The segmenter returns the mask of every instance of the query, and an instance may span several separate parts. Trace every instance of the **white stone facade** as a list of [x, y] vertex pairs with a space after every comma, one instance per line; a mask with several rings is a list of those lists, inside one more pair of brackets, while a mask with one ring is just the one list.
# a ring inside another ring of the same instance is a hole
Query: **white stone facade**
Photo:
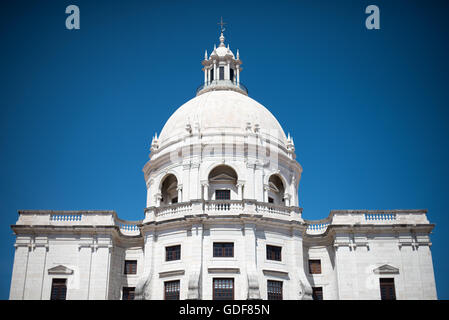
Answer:
[[[225, 44], [221, 34], [220, 45], [203, 62], [205, 84], [198, 89], [197, 96], [179, 108], [167, 122], [159, 136], [155, 135], [152, 142], [150, 159], [143, 169], [147, 186], [147, 205], [144, 218], [139, 221], [126, 221], [119, 219], [114, 211], [20, 211], [17, 223], [12, 228], [16, 236], [16, 250], [11, 284], [10, 299], [50, 299], [53, 279], [66, 279], [66, 299], [122, 299], [125, 288], [133, 288], [136, 299], [165, 299], [165, 282], [179, 280], [179, 299], [214, 299], [213, 278], [233, 279], [233, 299], [268, 299], [268, 281], [275, 280], [282, 284], [281, 299], [311, 299], [313, 288], [321, 288], [323, 299], [381, 299], [380, 278], [394, 279], [394, 291], [396, 299], [437, 299], [429, 237], [434, 225], [427, 220], [427, 210], [398, 210], [380, 211], [358, 210], [332, 211], [328, 217], [319, 221], [304, 220], [298, 204], [298, 190], [302, 169], [296, 159], [293, 139], [285, 133], [275, 118], [265, 107], [248, 97], [246, 88], [240, 83], [241, 61]], [[214, 243], [233, 243], [233, 256], [214, 257]], [[167, 247], [180, 246], [179, 257], [167, 262]], [[309, 260], [320, 260], [321, 272], [316, 274], [309, 273]], [[136, 261], [136, 274], [125, 274], [125, 261]], [[267, 254], [267, 245], [280, 248], [279, 257], [274, 259]]]

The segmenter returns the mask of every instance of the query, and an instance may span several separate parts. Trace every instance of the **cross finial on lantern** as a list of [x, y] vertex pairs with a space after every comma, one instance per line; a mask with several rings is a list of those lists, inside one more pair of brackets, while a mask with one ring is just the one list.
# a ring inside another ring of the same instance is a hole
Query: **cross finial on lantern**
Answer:
[[220, 28], [222, 34], [225, 30], [224, 25], [228, 24], [224, 22], [223, 23], [223, 19], [221, 16], [220, 22], [216, 24], [220, 25]]

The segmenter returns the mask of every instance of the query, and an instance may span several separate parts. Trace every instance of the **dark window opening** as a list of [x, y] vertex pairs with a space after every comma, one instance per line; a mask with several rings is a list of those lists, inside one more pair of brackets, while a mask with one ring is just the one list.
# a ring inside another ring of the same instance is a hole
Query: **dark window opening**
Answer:
[[219, 80], [224, 80], [224, 67], [219, 67]]
[[178, 197], [174, 197], [172, 200], [172, 204], [174, 204], [178, 203]]
[[234, 257], [234, 243], [213, 243], [213, 257]]
[[210, 81], [212, 82], [214, 79], [214, 69], [211, 69], [210, 72]]
[[125, 263], [124, 274], [137, 274], [137, 261], [135, 260], [125, 260]]
[[180, 298], [180, 281], [178, 280], [174, 280], [176, 281], [170, 281], [164, 282], [164, 299], [167, 300], [179, 300]]
[[323, 300], [323, 292], [322, 287], [313, 287], [312, 290], [312, 296], [313, 300]]
[[267, 283], [267, 296], [268, 300], [283, 300], [283, 296], [282, 291], [283, 282], [281, 281], [268, 280]]
[[321, 274], [321, 261], [319, 260], [309, 260], [309, 273], [312, 274]]
[[135, 287], [123, 287], [123, 291], [122, 300], [134, 300], [135, 294]]
[[380, 286], [381, 300], [396, 300], [395, 291], [394, 279], [392, 278], [381, 278], [380, 281]]
[[230, 71], [230, 80], [234, 82], [235, 81], [234, 78], [234, 69], [231, 68]]
[[266, 248], [267, 260], [272, 260], [281, 261], [281, 252], [282, 248], [277, 246], [267, 245]]
[[174, 245], [176, 246], [172, 246], [166, 247], [166, 261], [180, 260], [181, 256], [181, 246], [179, 245]]
[[66, 300], [66, 291], [67, 293], [66, 279], [53, 279], [52, 282], [51, 292], [51, 296], [50, 299], [53, 300]]
[[215, 196], [216, 200], [230, 200], [230, 190], [216, 190], [215, 192]]
[[234, 279], [232, 278], [214, 278], [213, 281], [213, 300], [234, 300]]
[[268, 197], [268, 203], [274, 203], [274, 199], [270, 197]]

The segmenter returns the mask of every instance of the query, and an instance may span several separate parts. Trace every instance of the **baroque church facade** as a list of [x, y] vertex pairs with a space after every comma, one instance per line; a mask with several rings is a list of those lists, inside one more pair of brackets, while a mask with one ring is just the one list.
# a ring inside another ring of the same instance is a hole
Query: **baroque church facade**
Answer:
[[16, 224], [11, 226], [16, 238], [15, 254], [9, 299], [221, 299], [437, 299], [431, 251], [430, 234], [434, 226], [427, 220], [427, 210], [332, 210], [327, 218], [314, 221], [304, 219], [298, 200], [298, 189], [303, 167], [296, 161], [293, 137], [286, 135], [276, 118], [262, 105], [248, 96], [248, 90], [240, 83], [241, 63], [238, 50], [234, 56], [221, 32], [219, 45], [203, 59], [204, 84], [198, 88], [196, 96], [178, 109], [168, 120], [159, 135], [154, 136], [151, 145], [150, 159], [143, 168], [147, 189], [146, 209], [142, 221], [127, 221], [120, 219], [114, 211], [70, 211], [28, 210], [20, 211]]

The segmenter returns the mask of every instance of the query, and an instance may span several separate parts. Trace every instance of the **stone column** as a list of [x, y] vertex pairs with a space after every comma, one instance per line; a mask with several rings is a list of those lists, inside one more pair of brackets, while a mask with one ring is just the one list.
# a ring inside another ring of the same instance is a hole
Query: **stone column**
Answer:
[[156, 206], [159, 207], [160, 207], [161, 203], [162, 196], [161, 193], [157, 193], [155, 196], [156, 200]]
[[147, 229], [144, 232], [145, 241], [144, 248], [144, 263], [143, 272], [137, 283], [135, 291], [135, 300], [149, 300], [151, 297], [152, 280], [154, 265], [154, 250], [156, 238], [155, 231], [153, 228], [144, 227]]
[[81, 237], [80, 240], [78, 249], [79, 251], [79, 259], [80, 263], [79, 266], [80, 278], [78, 299], [85, 300], [89, 300], [90, 296], [90, 287], [92, 268], [92, 257], [94, 249], [93, 244], [93, 239], [90, 237]]
[[287, 206], [291, 206], [291, 204], [290, 200], [291, 196], [288, 194], [284, 194], [284, 205]]
[[202, 199], [206, 201], [209, 200], [209, 185], [207, 181], [202, 181], [203, 192]]
[[182, 196], [182, 185], [178, 185], [177, 187], [178, 197], [178, 203], [183, 201]]
[[187, 186], [185, 188], [184, 187], [182, 192], [183, 197], [183, 201], [187, 201], [192, 198], [190, 195], [190, 163], [186, 163], [183, 163], [182, 168], [183, 169], [182, 174], [182, 179], [183, 185]]
[[192, 221], [190, 247], [191, 251], [188, 275], [188, 286], [187, 299], [193, 300], [197, 300], [201, 299], [202, 295], [202, 291], [200, 283], [202, 266], [203, 238], [203, 225], [200, 220], [196, 219]]
[[237, 185], [238, 191], [239, 200], [243, 200], [243, 190], [244, 182], [242, 181], [238, 181]]
[[263, 200], [261, 201], [266, 202], [268, 202], [268, 192], [270, 188], [269, 189], [269, 185], [264, 185], [263, 192]]
[[94, 240], [93, 249], [94, 250], [92, 260], [91, 278], [89, 291], [89, 295], [91, 300], [103, 300], [108, 299], [108, 289], [109, 283], [110, 265], [112, 244], [111, 239], [107, 236], [103, 237], [99, 236]]
[[16, 240], [15, 247], [15, 252], [11, 283], [11, 287], [9, 299], [12, 300], [24, 300], [24, 291], [25, 287], [29, 256], [30, 249], [29, 243], [29, 239], [23, 239], [18, 236]]
[[302, 235], [304, 230], [294, 228], [292, 230], [291, 239], [290, 243], [289, 250], [291, 250], [290, 257], [292, 257], [293, 268], [292, 277], [292, 287], [294, 288], [294, 292], [291, 290], [289, 291], [294, 293], [291, 297], [286, 297], [287, 299], [312, 300], [312, 288], [307, 278], [306, 273], [304, 269], [304, 265], [303, 244]]
[[240, 70], [239, 65], [236, 66], [237, 76], [237, 84], [239, 84], [240, 80], [239, 73], [240, 75]]
[[45, 273], [47, 252], [48, 250], [48, 241], [46, 237], [35, 237], [32, 241], [30, 248], [31, 249], [29, 255], [28, 259], [28, 263], [24, 293], [24, 300], [38, 300], [42, 299], [43, 278]]
[[244, 221], [244, 229], [245, 251], [246, 271], [248, 287], [246, 298], [249, 300], [256, 300], [261, 299], [260, 294], [260, 286], [257, 271], [257, 248], [256, 244], [257, 240], [256, 235], [256, 222], [249, 220]]

